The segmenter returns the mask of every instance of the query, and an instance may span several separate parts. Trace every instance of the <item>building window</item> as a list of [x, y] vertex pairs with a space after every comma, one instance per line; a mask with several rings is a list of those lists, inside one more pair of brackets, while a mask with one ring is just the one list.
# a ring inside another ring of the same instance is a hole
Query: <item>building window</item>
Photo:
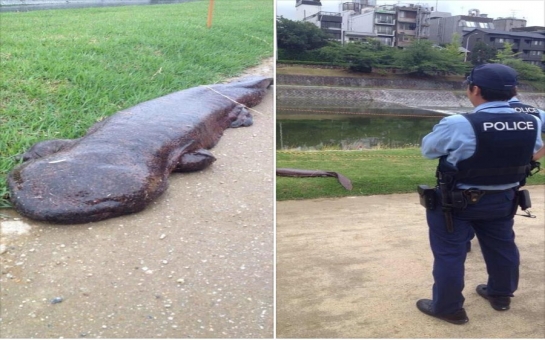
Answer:
[[410, 11], [399, 11], [398, 14], [399, 17], [403, 18], [416, 19], [416, 12]]
[[482, 28], [489, 28], [489, 23], [484, 23], [480, 22], [482, 23], [478, 23], [479, 27]]
[[392, 38], [380, 37], [379, 38], [375, 38], [379, 41], [384, 45], [391, 46], [392, 44]]
[[341, 23], [339, 22], [326, 22], [322, 21], [321, 26], [323, 28], [336, 28], [340, 29], [341, 27]]
[[534, 56], [538, 56], [541, 55], [541, 51], [530, 51], [530, 55]]
[[532, 44], [538, 46], [543, 45], [543, 41], [539, 41], [535, 40]]
[[498, 38], [498, 42], [500, 43], [504, 43], [505, 41], [505, 39], [503, 38]]
[[466, 22], [466, 26], [469, 27], [476, 27], [476, 23], [475, 22], [467, 21]]
[[406, 23], [399, 23], [399, 29], [402, 30], [415, 30], [416, 28], [416, 24]]

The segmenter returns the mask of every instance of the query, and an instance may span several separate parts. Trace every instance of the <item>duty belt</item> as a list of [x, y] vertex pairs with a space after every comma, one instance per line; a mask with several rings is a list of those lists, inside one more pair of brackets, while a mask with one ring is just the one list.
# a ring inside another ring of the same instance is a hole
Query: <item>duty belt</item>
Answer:
[[463, 189], [461, 190], [463, 195], [464, 195], [467, 200], [467, 204], [475, 204], [486, 194], [491, 194], [505, 192], [516, 189], [514, 188], [508, 188], [510, 189], [498, 190], [490, 190], [468, 189]]

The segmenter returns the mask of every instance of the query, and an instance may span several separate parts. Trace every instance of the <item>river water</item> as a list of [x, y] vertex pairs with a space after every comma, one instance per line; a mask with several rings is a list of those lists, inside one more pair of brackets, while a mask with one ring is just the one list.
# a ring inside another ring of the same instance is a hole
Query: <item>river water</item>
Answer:
[[446, 116], [465, 111], [458, 108], [432, 109], [404, 107], [371, 107], [363, 105], [346, 105], [333, 107], [291, 104], [280, 100], [277, 104], [276, 125], [276, 150], [322, 150], [326, 149], [337, 150], [354, 150], [378, 148], [393, 148], [415, 146], [420, 146], [422, 138], [432, 130], [434, 125]]
[[21, 12], [39, 10], [66, 9], [96, 7], [108, 7], [134, 5], [153, 5], [179, 3], [189, 2], [198, 0], [117, 0], [48, 0], [0, 0], [0, 12]]

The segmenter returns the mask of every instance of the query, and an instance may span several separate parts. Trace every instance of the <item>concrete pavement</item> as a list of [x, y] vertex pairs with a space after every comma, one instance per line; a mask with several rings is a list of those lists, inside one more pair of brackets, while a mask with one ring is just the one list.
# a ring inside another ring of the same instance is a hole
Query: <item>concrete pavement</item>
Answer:
[[475, 288], [478, 284], [486, 283], [487, 275], [478, 243], [474, 239], [473, 248], [466, 260], [465, 305], [470, 321], [464, 325], [453, 325], [426, 315], [416, 309], [415, 304], [418, 299], [431, 298], [432, 278], [432, 256], [429, 246], [424, 208], [420, 206], [417, 194], [406, 194], [277, 202], [277, 338], [545, 338], [545, 186], [529, 186], [533, 205], [532, 212], [537, 218], [515, 216], [515, 229], [521, 260], [519, 289], [512, 300], [511, 310], [504, 312], [494, 311], [487, 301], [476, 294]]

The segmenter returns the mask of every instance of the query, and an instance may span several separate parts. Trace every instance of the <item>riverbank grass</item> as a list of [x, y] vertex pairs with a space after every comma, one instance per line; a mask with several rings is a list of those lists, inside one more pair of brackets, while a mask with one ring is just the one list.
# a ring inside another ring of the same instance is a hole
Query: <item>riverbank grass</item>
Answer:
[[[335, 197], [381, 195], [399, 193], [416, 193], [416, 187], [421, 184], [435, 186], [435, 172], [438, 160], [428, 160], [421, 155], [419, 148], [400, 148], [398, 149], [384, 149], [357, 151], [325, 151], [291, 152], [280, 151], [276, 152], [277, 162], [277, 168], [295, 168], [313, 170], [321, 170], [338, 172], [350, 179], [353, 185], [353, 190], [349, 191], [340, 185], [336, 178], [304, 178], [276, 177], [276, 197], [277, 201], [299, 199], [311, 199], [325, 197]], [[545, 170], [528, 178], [528, 185], [545, 184]]]
[[0, 13], [0, 30], [2, 34], [2, 47], [0, 53], [1, 80], [0, 121], [0, 207], [8, 206], [6, 182], [7, 173], [16, 165], [15, 155], [22, 153], [35, 143], [42, 140], [80, 137], [94, 123], [120, 110], [163, 95], [191, 87], [218, 82], [241, 73], [244, 69], [258, 64], [262, 59], [273, 56], [274, 17], [273, 2], [266, 0], [249, 1], [243, 0], [231, 0], [215, 2], [212, 28], [207, 28], [208, 0], [166, 5], [111, 7], [4, 13]]

